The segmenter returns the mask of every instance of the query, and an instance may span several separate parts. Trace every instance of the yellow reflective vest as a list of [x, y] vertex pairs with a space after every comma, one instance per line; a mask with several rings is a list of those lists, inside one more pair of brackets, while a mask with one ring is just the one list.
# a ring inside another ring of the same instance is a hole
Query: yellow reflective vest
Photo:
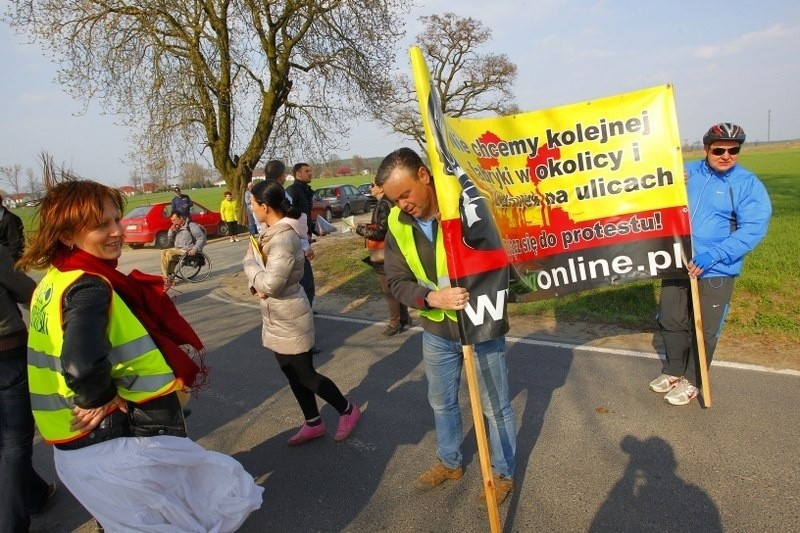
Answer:
[[[406, 260], [407, 264], [417, 280], [418, 284], [432, 290], [437, 290], [443, 287], [449, 287], [450, 283], [441, 228], [437, 231], [435, 247], [436, 268], [437, 282], [431, 281], [426, 274], [414, 242], [413, 229], [411, 225], [399, 222], [401, 210], [395, 205], [391, 210], [387, 220], [389, 228]], [[419, 314], [434, 322], [441, 322], [445, 317], [457, 323], [456, 311], [434, 308], [432, 309], [420, 309]]]
[[[52, 266], [34, 291], [30, 311], [30, 325], [28, 341], [28, 376], [33, 414], [38, 428], [44, 440], [51, 443], [61, 443], [79, 439], [83, 434], [69, 429], [72, 418], [74, 393], [67, 385], [61, 370], [61, 355], [64, 338], [62, 319], [63, 293], [85, 272], [81, 270], [62, 272]], [[112, 366], [111, 375], [119, 396], [126, 400], [139, 403], [164, 395], [181, 388], [182, 384], [176, 377], [145, 328], [116, 292], [112, 292], [108, 336], [111, 346], [108, 356]]]

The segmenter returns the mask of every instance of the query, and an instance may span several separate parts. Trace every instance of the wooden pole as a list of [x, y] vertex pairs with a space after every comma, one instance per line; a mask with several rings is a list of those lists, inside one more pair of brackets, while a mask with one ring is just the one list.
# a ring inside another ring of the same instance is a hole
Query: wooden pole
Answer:
[[702, 324], [701, 309], [698, 285], [698, 281], [696, 277], [690, 276], [690, 284], [694, 324], [694, 328], [697, 352], [697, 357], [699, 368], [699, 376], [703, 400], [703, 404], [705, 408], [710, 408], [712, 403], [710, 385], [707, 366], [707, 359], [705, 349], [703, 328]]
[[479, 456], [491, 533], [500, 533], [500, 517], [495, 495], [495, 487], [491, 468], [491, 464], [481, 402], [479, 384], [475, 368], [474, 351], [472, 345], [463, 345], [463, 350], [468, 387]]

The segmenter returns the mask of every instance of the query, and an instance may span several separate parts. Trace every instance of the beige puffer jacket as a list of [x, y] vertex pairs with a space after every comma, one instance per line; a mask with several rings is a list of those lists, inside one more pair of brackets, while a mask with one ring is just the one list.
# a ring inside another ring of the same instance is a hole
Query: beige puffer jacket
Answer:
[[242, 263], [251, 289], [267, 297], [260, 300], [263, 326], [262, 331], [262, 344], [278, 354], [289, 355], [305, 353], [314, 346], [314, 327], [312, 311], [304, 291], [299, 284], [304, 269], [304, 257], [299, 236], [289, 219], [283, 219], [261, 234], [260, 243], [265, 265], [263, 269], [258, 263], [250, 247]]

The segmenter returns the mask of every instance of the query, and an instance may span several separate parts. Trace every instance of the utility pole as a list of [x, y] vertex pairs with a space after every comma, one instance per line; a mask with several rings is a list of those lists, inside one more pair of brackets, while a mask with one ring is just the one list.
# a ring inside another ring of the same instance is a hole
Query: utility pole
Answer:
[[771, 135], [770, 137], [771, 131], [771, 110], [768, 110], [768, 120], [767, 139], [768, 144], [770, 141]]

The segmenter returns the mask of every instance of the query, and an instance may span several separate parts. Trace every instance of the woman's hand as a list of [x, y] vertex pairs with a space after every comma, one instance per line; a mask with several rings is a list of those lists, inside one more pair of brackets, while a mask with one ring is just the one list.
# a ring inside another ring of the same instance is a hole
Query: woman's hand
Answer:
[[76, 406], [72, 411], [73, 417], [70, 427], [70, 431], [76, 431], [82, 433], [87, 433], [95, 429], [106, 416], [118, 408], [123, 412], [127, 413], [127, 402], [117, 394], [112, 400], [103, 406], [90, 409], [81, 408]]

